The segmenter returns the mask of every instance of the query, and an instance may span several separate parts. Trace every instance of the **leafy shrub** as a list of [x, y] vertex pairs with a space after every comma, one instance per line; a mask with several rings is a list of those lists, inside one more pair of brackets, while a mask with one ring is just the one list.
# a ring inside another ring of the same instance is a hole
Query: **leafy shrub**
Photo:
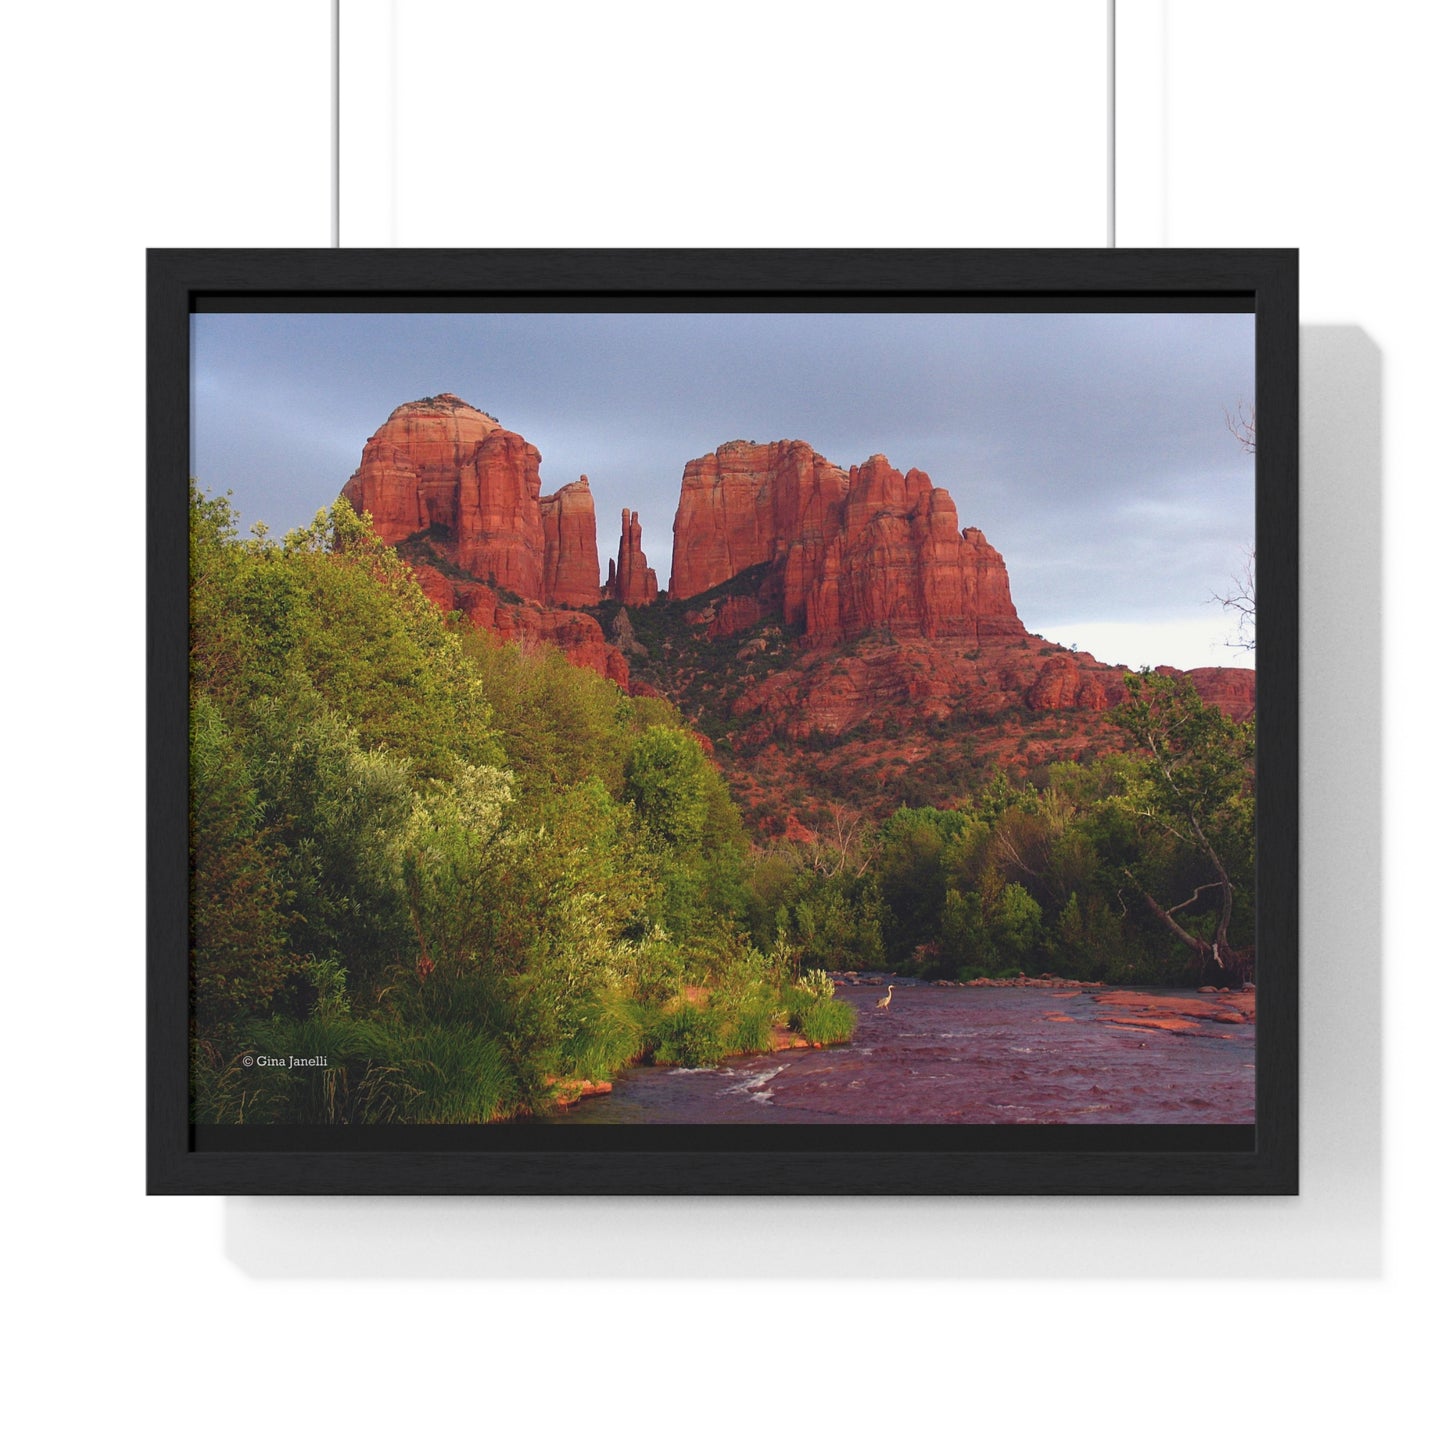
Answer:
[[834, 995], [834, 984], [827, 972], [822, 969], [812, 969], [802, 974], [797, 981], [796, 987], [799, 992], [819, 1000], [831, 999]]
[[626, 982], [635, 998], [642, 1004], [659, 1007], [677, 995], [682, 984], [685, 966], [683, 958], [674, 944], [660, 928], [654, 927], [643, 940], [623, 944], [619, 950], [620, 965]]

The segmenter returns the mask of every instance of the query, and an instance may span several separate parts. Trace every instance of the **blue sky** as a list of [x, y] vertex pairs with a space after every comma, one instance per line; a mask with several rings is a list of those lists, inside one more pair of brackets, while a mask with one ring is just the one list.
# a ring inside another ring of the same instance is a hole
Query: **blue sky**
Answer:
[[1029, 629], [1112, 662], [1249, 665], [1250, 656], [1224, 647], [1231, 629], [1210, 594], [1228, 591], [1253, 542], [1253, 464], [1228, 429], [1226, 413], [1254, 399], [1253, 317], [1233, 314], [202, 314], [193, 319], [192, 472], [208, 491], [230, 490], [246, 524], [263, 519], [277, 532], [306, 521], [333, 500], [358, 463], [364, 443], [399, 403], [450, 390], [523, 435], [541, 451], [544, 492], [588, 474], [597, 501], [600, 554], [615, 553], [622, 507], [641, 512], [644, 548], [664, 583], [670, 570], [671, 530], [684, 463], [730, 440], [803, 439], [843, 468], [883, 451], [900, 470], [918, 466], [954, 495], [962, 525], [980, 527], [1006, 559], [1018, 612]]

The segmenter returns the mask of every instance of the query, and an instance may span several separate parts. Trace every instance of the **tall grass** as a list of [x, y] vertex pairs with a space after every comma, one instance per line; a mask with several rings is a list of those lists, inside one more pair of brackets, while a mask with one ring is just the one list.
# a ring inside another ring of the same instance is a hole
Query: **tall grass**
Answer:
[[851, 1005], [841, 1000], [830, 999], [818, 1001], [805, 1010], [800, 1021], [800, 1031], [809, 1042], [824, 1045], [840, 1044], [851, 1040], [857, 1021], [857, 1013]]
[[[509, 1115], [519, 1103], [518, 1084], [497, 1041], [471, 1027], [450, 1026], [409, 1027], [398, 1020], [325, 1019], [315, 1016], [302, 1020], [276, 1017], [251, 1023], [244, 1052], [224, 1060], [197, 1053], [192, 1067], [196, 1117], [203, 1122], [330, 1124], [418, 1123], [482, 1123]], [[326, 1058], [325, 1065], [290, 1067], [291, 1059]], [[262, 1063], [262, 1059], [288, 1060], [287, 1064]]]
[[802, 1034], [810, 1042], [841, 1042], [851, 1037], [856, 1015], [850, 1006], [834, 999], [834, 984], [825, 970], [813, 969], [800, 974], [790, 987], [783, 991], [783, 1001], [788, 1013], [789, 1026]]
[[516, 1101], [517, 1084], [498, 1042], [476, 1031], [434, 1027], [409, 1040], [411, 1056], [396, 1063], [404, 1088], [415, 1091], [409, 1102], [407, 1121], [421, 1123], [487, 1123], [509, 1114]]
[[756, 993], [742, 998], [725, 1012], [723, 1038], [729, 1053], [753, 1054], [766, 1052], [770, 1049], [774, 1024], [780, 1012], [777, 997], [764, 993]]
[[644, 1048], [643, 1008], [618, 993], [609, 993], [589, 1001], [579, 1009], [576, 1031], [562, 1053], [562, 1070], [571, 1076], [592, 1080], [605, 1079], [641, 1055]]
[[711, 1067], [717, 1064], [727, 1052], [722, 1035], [722, 1017], [718, 1011], [684, 1003], [678, 1009], [654, 1015], [651, 1049], [655, 1063], [691, 1068]]

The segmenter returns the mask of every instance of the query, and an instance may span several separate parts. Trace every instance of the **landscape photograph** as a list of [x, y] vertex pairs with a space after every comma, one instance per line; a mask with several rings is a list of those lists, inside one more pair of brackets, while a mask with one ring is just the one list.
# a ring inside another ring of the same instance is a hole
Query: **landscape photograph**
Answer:
[[190, 1110], [197, 1125], [492, 1125], [511, 1132], [633, 1125], [1249, 1125], [1255, 1123], [1255, 318], [1247, 309], [1154, 309], [405, 311], [203, 310], [191, 317], [189, 616]]

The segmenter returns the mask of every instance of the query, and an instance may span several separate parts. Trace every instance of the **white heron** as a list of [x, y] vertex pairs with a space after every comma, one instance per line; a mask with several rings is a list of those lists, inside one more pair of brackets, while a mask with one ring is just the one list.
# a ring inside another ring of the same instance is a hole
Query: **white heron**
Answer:
[[891, 1001], [895, 986], [891, 982], [888, 987], [887, 994], [881, 999], [876, 1002], [875, 1008], [885, 1010], [890, 1007]]

